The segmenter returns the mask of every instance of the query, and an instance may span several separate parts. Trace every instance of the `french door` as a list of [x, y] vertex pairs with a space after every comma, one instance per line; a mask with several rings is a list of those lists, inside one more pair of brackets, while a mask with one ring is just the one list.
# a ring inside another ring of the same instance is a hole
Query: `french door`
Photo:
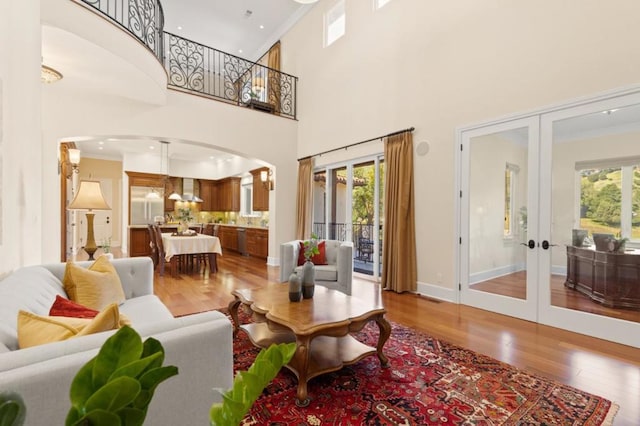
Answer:
[[[459, 257], [460, 302], [464, 304], [640, 348], [640, 307], [624, 306], [635, 299], [640, 300], [640, 268], [626, 265], [640, 254], [640, 90], [611, 94], [545, 110], [531, 115], [461, 130], [459, 134], [460, 148]], [[589, 254], [611, 250], [595, 247], [593, 234], [605, 234], [613, 238], [627, 237], [626, 253], [613, 254], [622, 266], [596, 262], [579, 266], [586, 277], [580, 291], [567, 284], [568, 254], [577, 247]], [[590, 295], [587, 287], [594, 288]]]

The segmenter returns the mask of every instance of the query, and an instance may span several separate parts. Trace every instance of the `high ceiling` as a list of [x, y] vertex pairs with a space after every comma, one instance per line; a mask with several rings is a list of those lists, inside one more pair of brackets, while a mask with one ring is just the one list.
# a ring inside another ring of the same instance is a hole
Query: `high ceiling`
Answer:
[[161, 0], [165, 17], [165, 31], [243, 58], [255, 60], [261, 56], [299, 19], [313, 6], [304, 5], [292, 0]]

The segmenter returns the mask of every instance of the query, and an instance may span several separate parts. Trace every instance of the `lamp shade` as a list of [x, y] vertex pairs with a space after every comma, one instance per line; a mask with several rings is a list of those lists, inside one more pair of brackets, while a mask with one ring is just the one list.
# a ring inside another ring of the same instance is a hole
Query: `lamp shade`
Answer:
[[109, 210], [111, 209], [105, 200], [102, 193], [99, 181], [81, 181], [77, 194], [67, 208], [70, 210]]

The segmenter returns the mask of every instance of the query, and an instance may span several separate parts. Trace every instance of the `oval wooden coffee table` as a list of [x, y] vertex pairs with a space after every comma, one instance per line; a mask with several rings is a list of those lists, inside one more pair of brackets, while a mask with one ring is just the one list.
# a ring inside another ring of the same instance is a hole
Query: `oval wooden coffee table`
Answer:
[[[304, 407], [309, 404], [307, 382], [318, 375], [338, 370], [371, 355], [377, 354], [382, 366], [388, 367], [388, 359], [381, 350], [391, 334], [391, 326], [384, 316], [386, 311], [381, 304], [364, 300], [316, 285], [314, 298], [291, 303], [288, 298], [288, 284], [270, 283], [258, 289], [238, 289], [231, 292], [235, 298], [229, 305], [229, 310], [233, 320], [235, 333], [240, 329], [246, 332], [254, 345], [264, 348], [274, 343], [295, 342], [297, 349], [291, 361], [286, 367], [296, 375], [298, 382], [296, 405]], [[349, 334], [359, 331], [370, 321], [374, 321], [379, 326], [379, 336], [376, 348], [364, 345]], [[239, 324], [238, 309], [241, 303], [250, 308], [255, 322], [247, 324]]]

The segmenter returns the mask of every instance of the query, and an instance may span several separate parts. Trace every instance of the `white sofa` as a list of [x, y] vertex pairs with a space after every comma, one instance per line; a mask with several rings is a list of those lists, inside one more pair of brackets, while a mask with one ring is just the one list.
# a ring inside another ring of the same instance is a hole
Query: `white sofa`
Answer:
[[[215, 311], [174, 318], [168, 309], [153, 293], [153, 267], [150, 258], [142, 257], [112, 260], [120, 277], [127, 300], [119, 308], [130, 319], [133, 328], [144, 338], [151, 336], [159, 340], [165, 349], [165, 365], [177, 365], [179, 374], [160, 384], [149, 407], [145, 425], [207, 425], [209, 409], [212, 403], [222, 398], [213, 388], [227, 389], [232, 386], [233, 374], [232, 324], [224, 314]], [[24, 398], [27, 410], [26, 425], [62, 425], [70, 407], [69, 392], [71, 381], [81, 366], [94, 356], [102, 344], [116, 330], [23, 349], [17, 349], [17, 314], [20, 309], [46, 316], [57, 295], [67, 297], [61, 283], [66, 264], [57, 264], [25, 267], [17, 270], [0, 281], [0, 390], [16, 391]], [[86, 268], [92, 262], [78, 262]]]
[[[325, 242], [325, 246], [327, 265], [315, 265], [315, 278], [316, 284], [340, 291], [351, 296], [352, 287], [353, 265], [353, 243], [349, 242], [333, 240], [321, 240]], [[297, 272], [302, 275], [301, 271], [302, 267], [297, 265], [299, 254], [301, 240], [295, 240], [281, 244], [280, 251], [280, 282], [288, 281], [289, 277], [293, 272]]]

